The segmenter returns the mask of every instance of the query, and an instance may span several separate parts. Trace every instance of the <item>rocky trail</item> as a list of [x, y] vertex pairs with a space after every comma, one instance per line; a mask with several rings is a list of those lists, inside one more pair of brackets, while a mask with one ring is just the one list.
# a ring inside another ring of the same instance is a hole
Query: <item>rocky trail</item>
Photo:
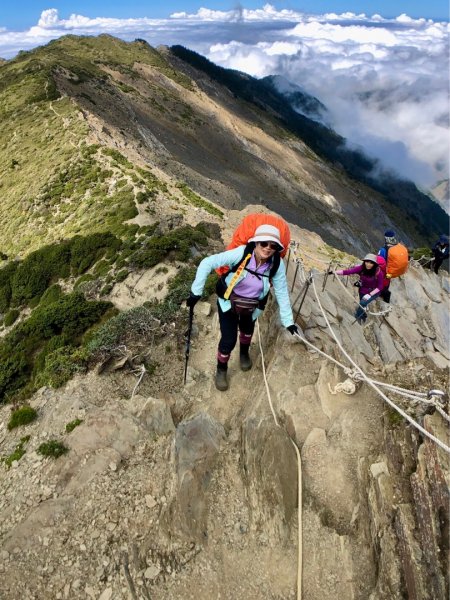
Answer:
[[[5, 431], [10, 407], [0, 406], [0, 453], [7, 456], [24, 435], [30, 435], [24, 456], [9, 469], [0, 469], [0, 534], [1, 540], [0, 597], [7, 599], [211, 599], [296, 599], [298, 552], [297, 461], [291, 438], [301, 450], [302, 490], [302, 596], [305, 600], [350, 599], [361, 600], [446, 598], [448, 589], [445, 567], [448, 544], [448, 455], [402, 422], [369, 386], [358, 382], [354, 395], [334, 391], [347, 377], [341, 370], [279, 327], [276, 302], [272, 299], [255, 333], [251, 351], [254, 364], [251, 372], [240, 372], [237, 351], [230, 360], [230, 390], [217, 392], [213, 382], [219, 323], [214, 302], [199, 303], [196, 307], [187, 385], [157, 397], [146, 397], [144, 384], [131, 399], [134, 382], [125, 372], [79, 375], [60, 390], [42, 388], [30, 401], [39, 413], [38, 421], [12, 432]], [[371, 377], [412, 389], [446, 388], [448, 369], [448, 280], [412, 266], [406, 277], [393, 285], [392, 311], [386, 317], [371, 317], [365, 328], [353, 323], [354, 302], [330, 276], [320, 298], [331, 324], [346, 350]], [[342, 362], [313, 295], [309, 290], [298, 319], [308, 341]], [[440, 415], [397, 397], [397, 403], [441, 440], [448, 444], [448, 425]], [[41, 441], [62, 436], [71, 451], [54, 462], [35, 452]], [[322, 285], [320, 260], [313, 243], [306, 247], [314, 260], [305, 259], [305, 273], [312, 268], [319, 291]], [[269, 405], [258, 342], [260, 333], [271, 399], [281, 426], [276, 427]], [[288, 274], [294, 300], [303, 286], [292, 265]], [[74, 419], [82, 421], [71, 433], [64, 433], [65, 425]], [[313, 240], [294, 228], [294, 238]]]

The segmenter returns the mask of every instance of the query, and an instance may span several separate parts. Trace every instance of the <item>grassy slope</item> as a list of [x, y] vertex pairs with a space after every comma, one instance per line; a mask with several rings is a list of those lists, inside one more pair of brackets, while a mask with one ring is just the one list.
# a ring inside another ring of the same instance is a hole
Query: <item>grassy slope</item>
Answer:
[[85, 80], [94, 81], [99, 85], [114, 85], [102, 67], [130, 70], [136, 60], [155, 67], [182, 85], [190, 87], [190, 80], [174, 71], [156, 51], [146, 44], [138, 42], [127, 44], [109, 36], [82, 39], [69, 36], [22, 55], [0, 67], [0, 139], [4, 140], [0, 147], [0, 185], [1, 197], [0, 212], [1, 250], [8, 255], [24, 254], [43, 245], [81, 232], [85, 234], [97, 231], [113, 231], [120, 234], [120, 223], [137, 215], [135, 199], [139, 192], [149, 197], [155, 194], [155, 187], [162, 187], [149, 172], [140, 172], [118, 154], [112, 156], [106, 155], [97, 148], [87, 148], [86, 143], [88, 129], [75, 102], [66, 97], [60, 98], [54, 80], [55, 74], [62, 72], [76, 84]]

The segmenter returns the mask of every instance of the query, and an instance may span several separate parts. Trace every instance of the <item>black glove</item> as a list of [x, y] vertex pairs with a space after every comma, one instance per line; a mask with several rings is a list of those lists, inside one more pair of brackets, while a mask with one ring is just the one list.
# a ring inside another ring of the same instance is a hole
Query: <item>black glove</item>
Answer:
[[296, 324], [293, 324], [289, 326], [288, 325], [287, 330], [292, 334], [290, 335], [299, 334], [299, 330]]
[[200, 300], [201, 296], [193, 294], [191, 291], [190, 294], [186, 301], [186, 306], [190, 308], [194, 308], [194, 307], [199, 300]]

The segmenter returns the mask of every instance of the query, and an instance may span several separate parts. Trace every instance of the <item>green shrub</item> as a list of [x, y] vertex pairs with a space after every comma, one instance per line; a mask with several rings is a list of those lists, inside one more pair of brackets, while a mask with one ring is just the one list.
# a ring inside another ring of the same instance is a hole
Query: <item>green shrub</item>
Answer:
[[71, 346], [63, 346], [51, 352], [46, 355], [43, 369], [39, 371], [35, 379], [35, 387], [49, 386], [55, 388], [61, 387], [74, 376], [77, 372], [85, 372], [87, 369], [88, 354], [85, 348], [75, 348]]
[[11, 416], [7, 426], [9, 431], [20, 426], [28, 424], [34, 421], [37, 417], [37, 411], [29, 405], [25, 405], [11, 412]]
[[78, 290], [81, 284], [82, 284], [86, 282], [92, 281], [96, 278], [93, 274], [89, 273], [85, 273], [85, 274], [80, 276], [77, 280], [74, 285], [74, 290]]
[[389, 425], [393, 428], [395, 428], [399, 426], [404, 420], [402, 416], [394, 409], [390, 408], [388, 408], [387, 413], [387, 417]]
[[10, 309], [7, 313], [4, 318], [4, 325], [8, 327], [9, 326], [13, 324], [17, 319], [20, 314], [20, 311], [16, 309]]
[[176, 260], [184, 262], [188, 261], [191, 257], [191, 248], [194, 246], [207, 246], [207, 238], [204, 233], [197, 230], [190, 226], [186, 226], [181, 228], [175, 229], [162, 236], [154, 236], [145, 242], [142, 248], [138, 250], [130, 257], [129, 262], [133, 266], [141, 268], [150, 268], [162, 261], [171, 253]]
[[112, 283], [106, 283], [108, 284], [104, 285], [100, 291], [100, 296], [107, 296], [112, 290], [114, 286], [114, 284]]
[[426, 247], [421, 247], [413, 250], [412, 255], [411, 255], [413, 259], [417, 260], [424, 256], [427, 257], [432, 258], [433, 255], [431, 249]]
[[102, 148], [102, 154], [110, 157], [118, 163], [128, 168], [133, 168], [133, 165], [117, 150], [110, 148], [104, 148], [106, 147]]
[[12, 278], [11, 285], [12, 294], [11, 301], [16, 306], [27, 303], [33, 298], [41, 296], [47, 288], [52, 278], [67, 277], [70, 273], [69, 268], [70, 250], [70, 246], [68, 242], [64, 242], [60, 244], [48, 245], [28, 255], [22, 263], [20, 263]]
[[159, 330], [159, 325], [154, 316], [151, 310], [143, 306], [125, 311], [110, 319], [95, 331], [91, 338], [87, 343], [87, 349], [91, 355], [106, 353], [110, 352], [119, 346], [125, 344], [130, 340], [139, 339], [142, 341], [151, 339]]
[[65, 429], [67, 433], [69, 433], [73, 431], [76, 427], [83, 423], [83, 420], [82, 420], [78, 418], [66, 424]]
[[69, 450], [63, 443], [53, 439], [43, 443], [36, 449], [38, 453], [44, 456], [55, 458], [55, 459], [68, 452]]
[[6, 312], [10, 305], [12, 293], [12, 280], [15, 273], [19, 265], [19, 262], [13, 262], [0, 269], [0, 312]]
[[50, 305], [38, 306], [33, 312], [29, 318], [21, 322], [7, 335], [0, 342], [0, 401], [8, 394], [14, 393], [30, 383], [36, 362], [41, 359], [47, 347], [57, 343], [77, 345], [82, 334], [97, 321], [111, 307], [110, 303], [101, 301], [91, 302], [87, 301], [82, 294], [75, 292], [64, 296]]
[[42, 306], [51, 304], [55, 302], [60, 299], [63, 294], [61, 287], [57, 283], [48, 288], [44, 293], [40, 299], [40, 305]]
[[106, 275], [110, 269], [110, 265], [108, 261], [104, 259], [102, 259], [96, 264], [93, 270], [93, 273], [95, 277], [101, 277], [106, 276]]
[[116, 282], [120, 283], [121, 282], [125, 280], [128, 276], [129, 272], [127, 269], [122, 269], [122, 270], [118, 272], [115, 278]]
[[85, 237], [75, 236], [71, 241], [70, 264], [73, 274], [82, 274], [94, 264], [98, 260], [104, 256], [107, 250], [112, 250], [117, 251], [121, 245], [121, 241], [116, 237], [107, 231], [106, 233], [95, 233]]
[[19, 461], [26, 452], [24, 446], [29, 441], [30, 437], [29, 435], [22, 437], [19, 443], [16, 447], [14, 451], [8, 456], [1, 459], [9, 469], [14, 461]]

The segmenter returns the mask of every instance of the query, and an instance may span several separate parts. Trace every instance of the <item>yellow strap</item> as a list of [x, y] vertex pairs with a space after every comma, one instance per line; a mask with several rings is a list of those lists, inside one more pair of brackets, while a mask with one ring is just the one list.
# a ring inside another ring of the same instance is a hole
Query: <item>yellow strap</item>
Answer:
[[241, 274], [252, 255], [251, 253], [247, 255], [239, 266], [229, 284], [224, 294], [224, 299], [229, 299], [229, 297]]

